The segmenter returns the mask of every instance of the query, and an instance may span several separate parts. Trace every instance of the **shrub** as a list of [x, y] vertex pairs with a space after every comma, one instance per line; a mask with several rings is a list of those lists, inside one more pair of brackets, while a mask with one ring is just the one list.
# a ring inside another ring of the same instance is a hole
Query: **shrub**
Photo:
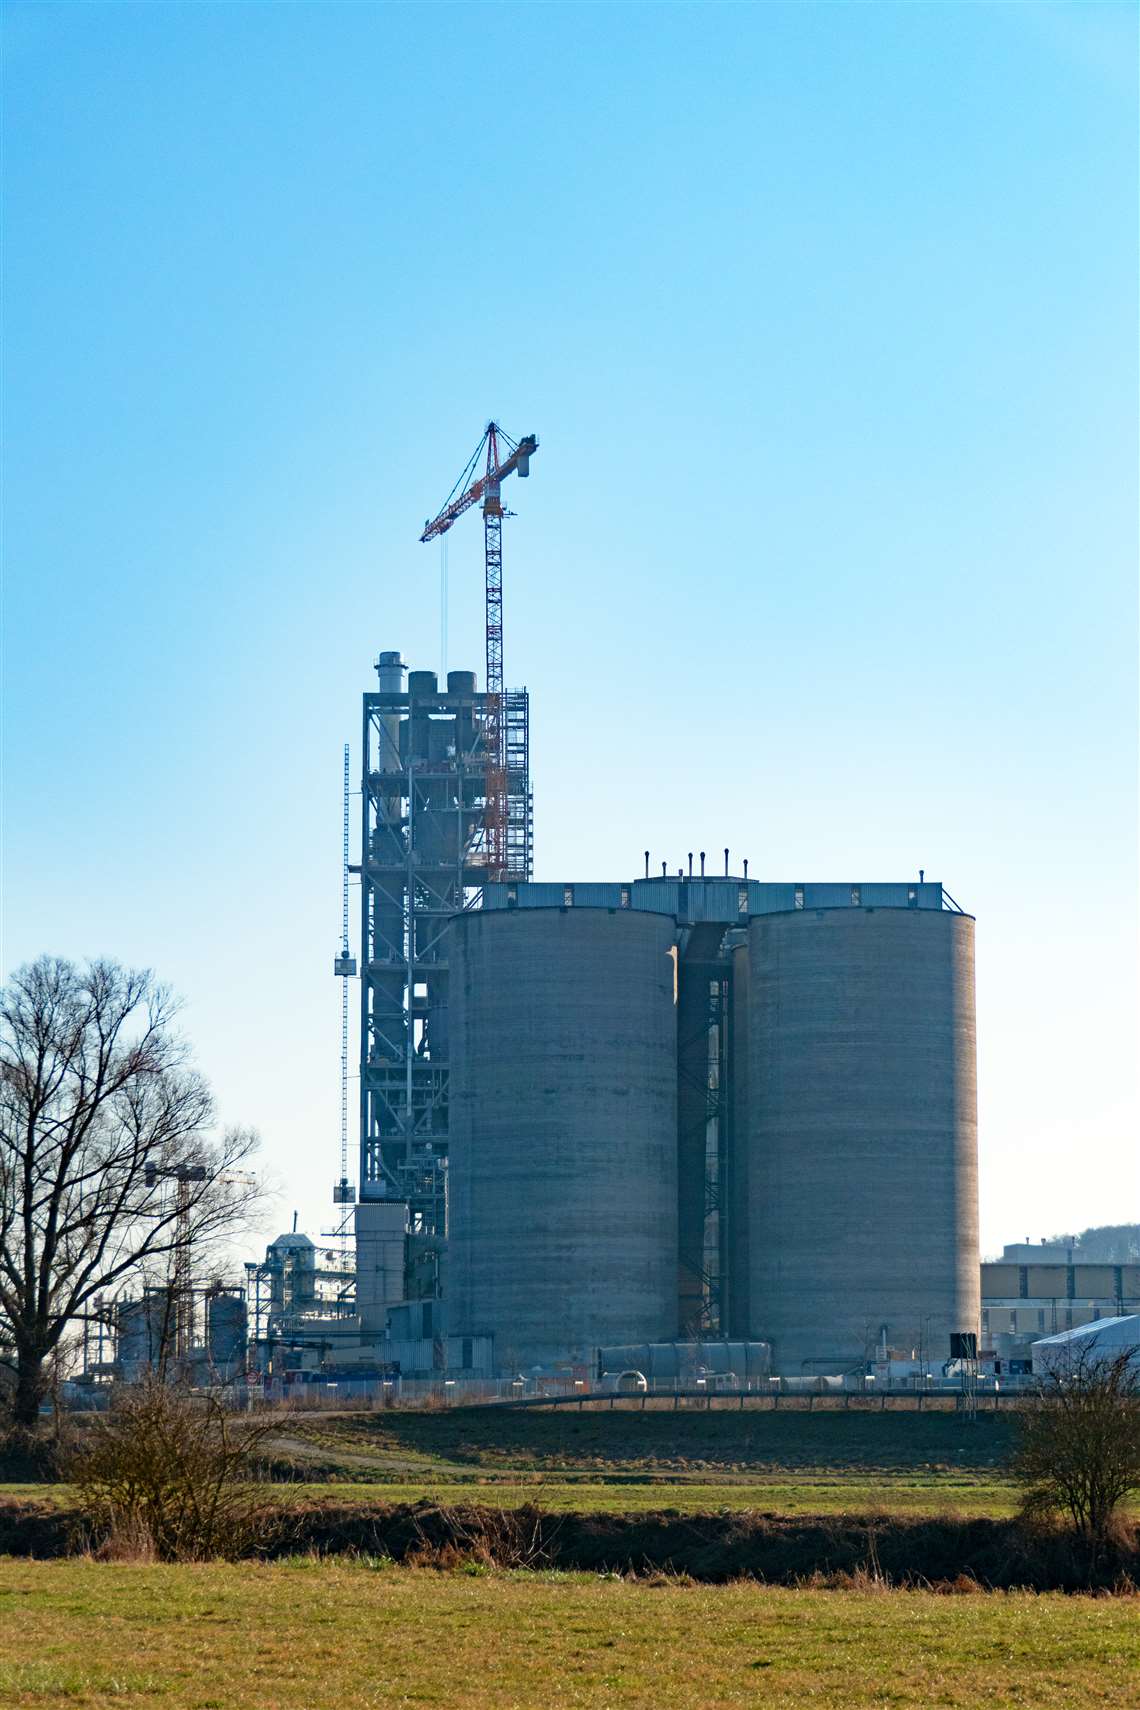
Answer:
[[1031, 1521], [1060, 1513], [1067, 1516], [1077, 1534], [1096, 1549], [1107, 1541], [1114, 1528], [1121, 1503], [1140, 1486], [1140, 1378], [1134, 1349], [1109, 1357], [1091, 1347], [1051, 1373], [1038, 1397], [1021, 1415], [1019, 1435], [1011, 1469], [1022, 1488], [1022, 1514]]
[[197, 1395], [151, 1378], [135, 1388], [118, 1392], [108, 1413], [95, 1423], [85, 1448], [74, 1457], [70, 1474], [79, 1491], [81, 1511], [105, 1554], [174, 1561], [240, 1556], [251, 1551], [264, 1524], [264, 1509], [251, 1492], [249, 1478], [254, 1449], [275, 1426], [273, 1421], [250, 1422], [236, 1419], [215, 1395]]

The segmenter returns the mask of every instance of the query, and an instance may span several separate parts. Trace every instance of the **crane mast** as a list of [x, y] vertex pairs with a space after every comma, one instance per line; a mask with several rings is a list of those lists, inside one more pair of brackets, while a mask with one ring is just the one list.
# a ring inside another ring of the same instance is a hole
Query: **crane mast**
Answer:
[[[509, 814], [503, 660], [502, 526], [504, 514], [501, 495], [502, 482], [512, 473], [528, 477], [530, 457], [538, 448], [538, 436], [530, 434], [516, 443], [492, 420], [440, 513], [426, 525], [420, 539], [423, 544], [446, 533], [465, 511], [481, 501], [484, 520], [485, 568], [485, 642], [486, 696], [483, 733], [485, 768], [485, 857], [488, 879], [499, 880], [507, 875], [509, 865], [508, 834]], [[483, 460], [483, 473], [476, 477], [474, 472]]]

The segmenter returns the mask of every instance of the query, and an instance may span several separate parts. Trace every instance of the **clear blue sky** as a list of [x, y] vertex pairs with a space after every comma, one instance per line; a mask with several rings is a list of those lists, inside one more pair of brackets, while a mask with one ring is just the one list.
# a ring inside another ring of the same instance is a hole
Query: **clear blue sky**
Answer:
[[[1136, 9], [1128, 5], [18, 5], [4, 18], [5, 968], [44, 950], [151, 964], [187, 997], [186, 1024], [228, 1119], [257, 1124], [284, 1195], [271, 1221], [327, 1226], [338, 1135], [340, 762], [381, 647], [439, 663], [438, 550], [416, 543], [491, 415], [543, 442], [505, 544], [507, 678], [531, 687], [539, 878], [616, 876], [726, 843], [771, 879], [938, 877], [977, 918], [984, 1244], [1140, 1215], [1136, 1090], [1137, 210]], [[482, 667], [480, 534], [476, 515], [451, 535], [451, 664]]]

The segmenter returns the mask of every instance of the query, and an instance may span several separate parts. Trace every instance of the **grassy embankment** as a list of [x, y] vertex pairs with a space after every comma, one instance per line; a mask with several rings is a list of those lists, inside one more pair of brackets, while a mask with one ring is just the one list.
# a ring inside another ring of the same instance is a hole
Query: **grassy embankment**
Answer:
[[720, 1587], [539, 1574], [479, 1575], [328, 1562], [167, 1567], [66, 1562], [0, 1562], [0, 1704], [35, 1710], [59, 1704], [197, 1710], [341, 1710], [345, 1705], [446, 1704], [460, 1710], [507, 1710], [557, 1701], [568, 1706], [654, 1705], [659, 1710], [762, 1704], [769, 1710], [812, 1704], [840, 1710], [876, 1705], [1002, 1710], [1132, 1710], [1140, 1671], [1140, 1622], [1135, 1601], [1049, 1596], [787, 1591], [738, 1584]]
[[[691, 1514], [753, 1509], [790, 1516], [883, 1513], [914, 1517], [943, 1514], [1000, 1519], [1014, 1514], [1018, 1496], [1003, 1469], [1017, 1424], [1013, 1414], [984, 1415], [973, 1425], [950, 1412], [807, 1410], [682, 1410], [651, 1406], [646, 1410], [503, 1410], [490, 1408], [285, 1415], [268, 1451], [275, 1475], [291, 1481], [267, 1487], [266, 1495], [283, 1502], [482, 1502], [505, 1508], [531, 1502], [554, 1512], [642, 1513], [669, 1509]], [[73, 1498], [67, 1486], [0, 1485], [0, 1503], [33, 1499], [68, 1506]]]
[[335, 1481], [337, 1498], [494, 1502], [505, 1507], [532, 1501], [547, 1509], [637, 1513], [666, 1507], [694, 1513], [750, 1508], [790, 1515], [877, 1511], [916, 1515], [946, 1512], [1001, 1518], [1014, 1512], [1017, 1497], [1002, 1469], [1015, 1426], [1010, 1416], [984, 1417], [972, 1425], [947, 1412], [737, 1411], [732, 1407], [677, 1412], [652, 1406], [646, 1410], [499, 1410], [486, 1408], [300, 1416], [283, 1425], [275, 1454], [314, 1495], [320, 1482]]

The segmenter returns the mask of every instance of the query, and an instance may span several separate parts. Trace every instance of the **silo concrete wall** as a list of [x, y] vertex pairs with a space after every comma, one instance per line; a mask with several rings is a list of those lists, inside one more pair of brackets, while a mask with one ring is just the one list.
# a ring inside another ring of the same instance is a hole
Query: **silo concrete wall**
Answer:
[[456, 920], [450, 933], [452, 1066], [450, 1104], [450, 1327], [453, 1335], [493, 1335], [500, 1370], [589, 1355], [597, 1345], [671, 1340], [677, 1331], [677, 1107], [674, 924], [667, 918], [633, 911], [570, 909], [472, 912]]
[[749, 931], [747, 1176], [750, 1334], [772, 1343], [774, 1370], [784, 1375], [835, 1372], [859, 1366], [885, 1333], [889, 1346], [918, 1349], [938, 1364], [948, 1357], [951, 1330], [976, 1329], [979, 1312], [974, 954], [974, 922], [969, 916], [929, 910], [850, 908], [791, 912], [752, 920]]

